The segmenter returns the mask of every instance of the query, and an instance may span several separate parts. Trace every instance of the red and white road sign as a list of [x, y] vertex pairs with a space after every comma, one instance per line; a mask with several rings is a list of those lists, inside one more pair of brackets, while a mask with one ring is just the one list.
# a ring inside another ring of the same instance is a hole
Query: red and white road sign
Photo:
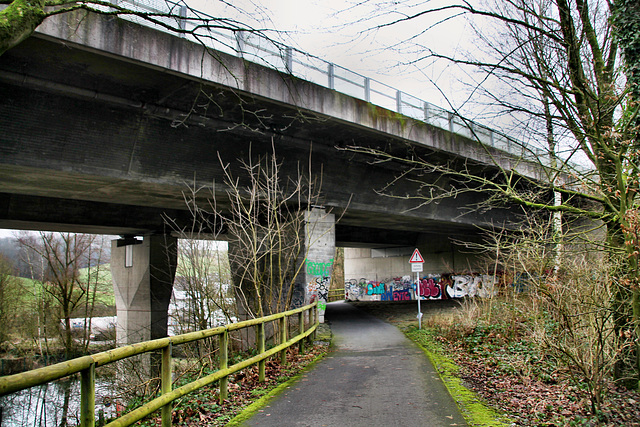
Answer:
[[424, 260], [421, 254], [417, 248], [416, 248], [413, 253], [409, 261], [409, 263], [424, 263]]

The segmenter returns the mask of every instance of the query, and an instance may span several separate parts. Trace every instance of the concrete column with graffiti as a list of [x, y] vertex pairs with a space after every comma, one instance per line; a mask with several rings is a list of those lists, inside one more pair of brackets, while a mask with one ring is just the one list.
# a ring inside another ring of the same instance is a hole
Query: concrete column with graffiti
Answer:
[[334, 214], [326, 213], [324, 209], [318, 208], [313, 208], [307, 212], [306, 229], [306, 240], [308, 250], [305, 261], [304, 276], [304, 284], [306, 282], [305, 303], [311, 303], [318, 300], [319, 319], [322, 324], [324, 321], [324, 317], [328, 296], [335, 252], [335, 218]]

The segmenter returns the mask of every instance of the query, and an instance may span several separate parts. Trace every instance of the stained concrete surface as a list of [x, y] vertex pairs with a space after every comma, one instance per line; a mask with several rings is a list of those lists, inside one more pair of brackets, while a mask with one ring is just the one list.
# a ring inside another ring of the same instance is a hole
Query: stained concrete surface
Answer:
[[334, 336], [334, 348], [332, 352], [286, 391], [246, 422], [243, 426], [368, 426], [463, 426], [467, 425], [455, 402], [448, 393], [431, 364], [422, 351], [409, 340], [395, 327], [369, 315], [348, 303], [336, 302], [328, 304], [326, 318]]

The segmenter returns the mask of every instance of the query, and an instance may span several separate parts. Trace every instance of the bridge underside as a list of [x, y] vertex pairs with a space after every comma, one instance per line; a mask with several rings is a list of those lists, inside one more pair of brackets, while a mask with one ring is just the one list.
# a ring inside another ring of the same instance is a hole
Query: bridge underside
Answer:
[[[384, 198], [377, 193], [401, 168], [395, 163], [369, 164], [366, 157], [335, 149], [355, 145], [394, 149], [399, 154], [408, 149], [403, 140], [307, 112], [295, 107], [252, 97], [245, 93], [64, 44], [38, 35], [4, 54], [0, 66], [0, 90], [5, 96], [0, 108], [0, 228], [61, 230], [111, 234], [146, 234], [166, 231], [163, 214], [182, 223], [190, 219], [182, 194], [191, 186], [217, 185], [216, 197], [219, 208], [225, 205], [222, 164], [230, 164], [233, 176], [243, 177], [238, 161], [267, 156], [274, 146], [285, 176], [294, 176], [300, 170], [322, 180], [320, 204], [332, 210], [340, 220], [335, 230], [338, 246], [412, 245], [418, 232], [458, 238], [476, 233], [478, 224], [501, 223], [509, 219], [510, 211], [498, 209], [482, 214], [471, 207], [482, 199], [470, 194], [413, 210], [415, 201]], [[406, 183], [396, 192], [411, 194], [417, 192], [416, 184]], [[433, 151], [430, 158], [446, 157]], [[422, 175], [423, 180], [440, 178]], [[202, 192], [202, 201], [211, 193]]]
[[[416, 135], [424, 135], [452, 146], [474, 146], [447, 132], [404, 117], [400, 122], [394, 114], [353, 98], [222, 54], [215, 54], [225, 70], [236, 70], [227, 80], [243, 79], [243, 91], [218, 83], [128, 57], [126, 52], [103, 51], [40, 33], [3, 54], [0, 64], [0, 177], [0, 228], [9, 228], [145, 236], [145, 242], [134, 250], [145, 262], [134, 269], [117, 266], [119, 308], [127, 340], [145, 338], [133, 334], [147, 323], [149, 338], [166, 333], [166, 308], [174, 266], [158, 261], [157, 250], [171, 232], [165, 221], [169, 218], [182, 228], [193, 220], [184, 198], [198, 187], [197, 199], [204, 205], [213, 197], [219, 210], [228, 209], [224, 167], [245, 186], [248, 180], [240, 162], [255, 162], [276, 153], [283, 185], [301, 173], [318, 181], [319, 199], [307, 208], [324, 208], [337, 222], [319, 253], [310, 249], [307, 261], [312, 263], [299, 286], [311, 284], [319, 299], [328, 270], [316, 266], [331, 266], [334, 247], [416, 247], [420, 242], [476, 239], [479, 225], [505, 225], [514, 219], [514, 212], [504, 208], [476, 209], [486, 197], [472, 192], [416, 207], [415, 199], [382, 197], [378, 192], [404, 170], [398, 162], [372, 163], [370, 157], [339, 149], [351, 146], [384, 149], [400, 157], [413, 152], [439, 163], [465, 162], [463, 153], [454, 150], [444, 153], [422, 141], [403, 139], [397, 129], [413, 125]], [[102, 28], [96, 39], [112, 40], [105, 45], [126, 51], [119, 43], [144, 46], [143, 34], [151, 45], [166, 44], [171, 62], [181, 63], [181, 54], [193, 48], [184, 40], [115, 19], [88, 16], [82, 25]], [[416, 179], [399, 181], [393, 188], [396, 195], [418, 195], [420, 181], [446, 183], [446, 176], [423, 172], [408, 175]], [[353, 119], [337, 118], [281, 100], [314, 97], [315, 105], [348, 105], [347, 114]], [[272, 98], [251, 92], [252, 84], [276, 92]], [[127, 250], [114, 245], [114, 254], [121, 265]], [[80, 25], [59, 25], [57, 29], [72, 28], [72, 34], [83, 34]], [[157, 281], [153, 273], [157, 270], [169, 279]], [[360, 116], [376, 125], [361, 125]], [[480, 166], [481, 173], [491, 173]]]

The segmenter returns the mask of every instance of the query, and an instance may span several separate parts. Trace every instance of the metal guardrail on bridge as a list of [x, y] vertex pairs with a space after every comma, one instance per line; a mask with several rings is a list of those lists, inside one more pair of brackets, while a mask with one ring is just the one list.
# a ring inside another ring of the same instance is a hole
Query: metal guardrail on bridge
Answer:
[[[304, 339], [315, 333], [318, 325], [317, 302], [300, 308], [256, 319], [231, 324], [221, 327], [138, 343], [52, 365], [18, 374], [0, 377], [0, 396], [51, 382], [77, 373], [81, 373], [81, 385], [80, 422], [83, 427], [95, 426], [95, 368], [141, 354], [162, 350], [161, 369], [161, 395], [108, 424], [107, 427], [128, 426], [161, 409], [162, 427], [171, 426], [172, 401], [218, 380], [220, 390], [219, 397], [221, 402], [227, 398], [227, 380], [229, 375], [258, 363], [259, 381], [265, 382], [265, 363], [266, 359], [279, 353], [281, 363], [285, 363], [286, 349], [298, 342], [302, 351], [304, 347]], [[215, 336], [219, 336], [219, 369], [211, 374], [172, 390], [172, 346], [198, 341]], [[228, 367], [228, 352], [229, 332], [251, 327], [256, 326], [257, 355]], [[279, 321], [279, 344], [265, 351], [265, 323]], [[288, 317], [298, 314], [298, 334], [288, 340]], [[308, 311], [308, 322], [305, 315]]]
[[[187, 7], [183, 1], [177, 2], [169, 0], [111, 0], [113, 4], [124, 5], [135, 12], [159, 14], [153, 18], [171, 27], [185, 30], [184, 37], [218, 51], [234, 55], [267, 67], [291, 74], [302, 79], [343, 93], [406, 116], [472, 139], [515, 156], [526, 158], [549, 166], [550, 162], [548, 152], [536, 147], [526, 145], [509, 136], [485, 126], [466, 119], [456, 114], [376, 80], [265, 37], [263, 33], [248, 31], [238, 24], [228, 20], [227, 26], [236, 28], [220, 31], [207, 28], [203, 21], [217, 22], [214, 17]], [[122, 18], [163, 31], [171, 32], [168, 28], [154, 24], [139, 16], [123, 14]]]

